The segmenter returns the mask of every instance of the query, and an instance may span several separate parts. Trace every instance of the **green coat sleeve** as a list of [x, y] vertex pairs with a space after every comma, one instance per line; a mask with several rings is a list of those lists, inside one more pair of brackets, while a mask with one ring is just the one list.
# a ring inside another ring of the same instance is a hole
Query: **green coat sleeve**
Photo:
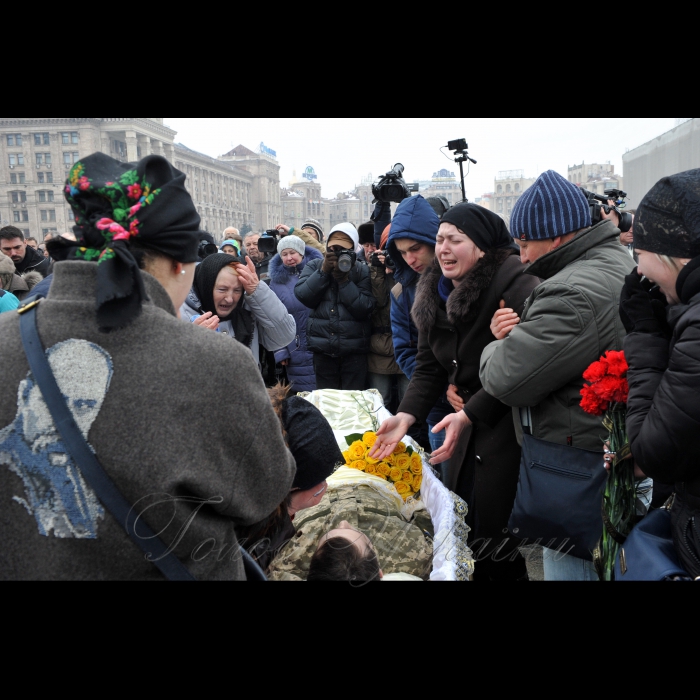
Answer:
[[576, 378], [581, 376], [591, 361], [591, 356], [597, 354], [599, 343], [594, 311], [588, 297], [573, 286], [565, 284], [550, 284], [537, 288], [520, 324], [513, 329], [507, 338], [489, 344], [482, 354], [480, 366], [480, 379], [487, 392], [509, 406], [522, 407], [537, 405], [550, 394]]

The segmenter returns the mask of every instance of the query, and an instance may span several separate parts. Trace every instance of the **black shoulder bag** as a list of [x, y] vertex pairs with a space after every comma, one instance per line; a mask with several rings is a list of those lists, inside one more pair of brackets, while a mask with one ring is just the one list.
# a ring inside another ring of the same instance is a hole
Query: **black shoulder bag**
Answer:
[[529, 417], [524, 421], [521, 408], [521, 421], [523, 425], [522, 457], [516, 497], [508, 528], [514, 535], [531, 543], [535, 541], [545, 546], [582, 559], [592, 560], [592, 553], [601, 538], [603, 525], [601, 513], [603, 495], [607, 474], [603, 465], [603, 453], [546, 442], [532, 436]]
[[[20, 325], [21, 338], [34, 380], [39, 387], [54, 423], [63, 440], [65, 446], [85, 480], [93, 490], [102, 504], [124, 528], [129, 537], [146, 554], [146, 559], [154, 564], [169, 581], [192, 581], [196, 580], [185, 566], [151, 529], [142, 521], [139, 526], [140, 535], [136, 536], [135, 525], [138, 515], [104, 470], [79, 429], [60, 390], [41, 343], [36, 324], [36, 307], [41, 300], [28, 299], [17, 311], [21, 314]], [[240, 547], [247, 580], [266, 580], [265, 575], [257, 564], [244, 549]]]

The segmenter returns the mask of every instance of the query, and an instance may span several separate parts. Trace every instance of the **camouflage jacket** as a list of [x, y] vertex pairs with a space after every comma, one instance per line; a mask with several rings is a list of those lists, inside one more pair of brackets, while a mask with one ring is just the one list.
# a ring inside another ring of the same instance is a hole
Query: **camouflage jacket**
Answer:
[[271, 564], [268, 574], [269, 580], [306, 580], [311, 559], [316, 551], [319, 539], [344, 520], [370, 538], [377, 552], [380, 566], [385, 574], [401, 572], [411, 574], [427, 580], [432, 569], [432, 525], [426, 511], [418, 511], [410, 522], [406, 522], [394, 505], [380, 493], [365, 485], [343, 485], [333, 490], [329, 490], [318, 505], [298, 514], [294, 522], [296, 534], [280, 551]]

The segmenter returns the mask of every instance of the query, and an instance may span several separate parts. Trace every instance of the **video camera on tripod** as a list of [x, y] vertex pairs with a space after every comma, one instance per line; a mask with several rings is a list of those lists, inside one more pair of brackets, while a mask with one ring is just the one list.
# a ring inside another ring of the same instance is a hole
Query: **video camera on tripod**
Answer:
[[373, 203], [381, 202], [388, 203], [392, 202], [399, 203], [412, 196], [412, 192], [419, 192], [419, 183], [407, 184], [403, 178], [404, 167], [400, 162], [394, 165], [393, 169], [385, 174], [378, 183], [372, 185], [372, 193], [375, 198]]
[[[582, 187], [580, 188], [588, 200], [590, 208], [592, 225], [600, 223], [603, 219], [602, 212], [609, 215], [611, 211], [616, 212], [619, 218], [618, 228], [623, 233], [629, 232], [633, 225], [633, 218], [631, 214], [619, 210], [626, 206], [625, 198], [627, 197], [627, 193], [621, 190], [612, 188], [604, 190], [604, 195], [599, 195], [589, 191]], [[610, 200], [614, 201], [614, 205], [607, 204]]]

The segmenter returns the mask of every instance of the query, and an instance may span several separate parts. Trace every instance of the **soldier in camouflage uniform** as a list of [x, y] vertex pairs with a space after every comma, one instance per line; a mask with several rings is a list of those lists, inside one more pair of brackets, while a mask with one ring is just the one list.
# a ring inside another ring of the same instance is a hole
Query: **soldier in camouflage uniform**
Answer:
[[336, 528], [345, 520], [355, 529], [367, 535], [376, 549], [380, 566], [385, 574], [403, 572], [428, 580], [432, 566], [432, 524], [426, 511], [418, 511], [409, 523], [402, 517], [395, 504], [376, 490], [364, 484], [347, 484], [332, 488], [329, 481], [329, 490], [318, 505], [299, 514], [294, 522], [296, 534], [271, 563], [268, 575], [270, 580], [306, 580], [311, 560], [323, 535]]

